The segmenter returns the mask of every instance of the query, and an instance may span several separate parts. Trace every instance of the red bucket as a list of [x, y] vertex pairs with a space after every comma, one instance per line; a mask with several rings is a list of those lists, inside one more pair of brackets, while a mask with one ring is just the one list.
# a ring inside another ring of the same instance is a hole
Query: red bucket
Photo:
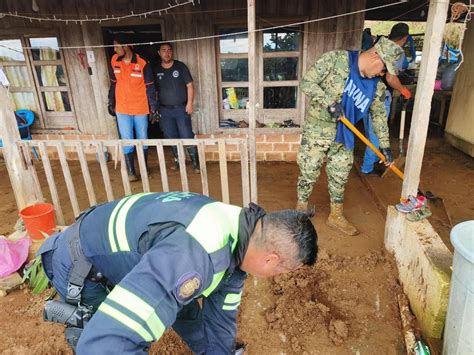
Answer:
[[49, 235], [53, 234], [55, 227], [56, 227], [54, 211], [54, 206], [48, 203], [39, 203], [25, 208], [20, 211], [20, 215], [24, 222], [25, 228], [29, 236], [33, 239], [43, 239], [45, 238], [42, 232]]

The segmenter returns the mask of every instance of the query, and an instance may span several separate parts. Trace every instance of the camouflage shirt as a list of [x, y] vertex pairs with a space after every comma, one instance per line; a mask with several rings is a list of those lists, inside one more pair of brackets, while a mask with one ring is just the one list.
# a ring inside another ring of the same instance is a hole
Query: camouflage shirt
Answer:
[[[336, 123], [329, 113], [327, 108], [333, 103], [342, 101], [343, 90], [350, 71], [348, 53], [346, 50], [335, 50], [323, 54], [319, 60], [306, 72], [300, 84], [301, 91], [306, 94], [309, 99], [309, 104], [304, 129], [311, 129], [311, 126], [326, 125], [331, 122]], [[389, 147], [389, 134], [386, 111], [384, 102], [386, 97], [385, 90], [386, 88], [382, 81], [379, 81], [377, 87], [375, 96], [371, 106], [370, 111], [372, 118], [374, 131], [379, 139], [380, 148], [385, 148]]]

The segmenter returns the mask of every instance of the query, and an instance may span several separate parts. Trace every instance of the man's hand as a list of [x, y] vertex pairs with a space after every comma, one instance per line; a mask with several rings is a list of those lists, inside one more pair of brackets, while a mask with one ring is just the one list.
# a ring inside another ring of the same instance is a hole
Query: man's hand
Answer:
[[340, 117], [344, 115], [343, 107], [341, 103], [335, 102], [329, 106], [328, 109], [328, 110], [331, 115], [331, 117], [335, 118], [336, 120], [340, 118]]
[[400, 91], [400, 92], [405, 99], [408, 100], [410, 99], [412, 95], [409, 89], [404, 86]]
[[[383, 155], [384, 155], [385, 159], [383, 162], [387, 167], [391, 165], [393, 162], [393, 156], [391, 151], [390, 148], [381, 148], [380, 150]], [[380, 161], [381, 162], [382, 164], [382, 161]]]
[[114, 105], [111, 103], [109, 103], [107, 109], [108, 109], [108, 113], [112, 116], [115, 117], [116, 115], [115, 109], [115, 105]]
[[161, 116], [158, 110], [157, 110], [150, 112], [149, 120], [150, 124], [153, 124], [159, 122], [161, 118]]
[[186, 108], [186, 112], [189, 116], [190, 115], [193, 113], [193, 103], [191, 102], [189, 103], [187, 103]]

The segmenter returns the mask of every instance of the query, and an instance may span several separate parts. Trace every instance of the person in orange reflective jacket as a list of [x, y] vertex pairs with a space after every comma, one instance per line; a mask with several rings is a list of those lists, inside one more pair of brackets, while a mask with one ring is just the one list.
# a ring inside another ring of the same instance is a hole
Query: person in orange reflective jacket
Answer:
[[[117, 117], [119, 131], [122, 139], [146, 139], [148, 127], [148, 114], [151, 118], [157, 115], [156, 89], [154, 83], [152, 70], [147, 60], [140, 57], [133, 49], [126, 37], [122, 36], [116, 36], [114, 40], [114, 49], [115, 53], [111, 60], [112, 70], [110, 79], [111, 83], [109, 93], [109, 100], [108, 109], [110, 114]], [[134, 165], [134, 146], [124, 146], [124, 151], [128, 174], [130, 182], [138, 180]], [[147, 161], [148, 146], [144, 146], [145, 161]]]

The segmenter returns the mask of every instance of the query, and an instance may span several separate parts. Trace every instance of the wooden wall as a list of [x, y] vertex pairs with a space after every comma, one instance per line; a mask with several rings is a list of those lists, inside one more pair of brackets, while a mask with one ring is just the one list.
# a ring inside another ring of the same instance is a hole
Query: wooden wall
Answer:
[[[240, 25], [246, 25], [246, 0], [219, 1], [215, 0], [201, 0], [199, 4], [181, 7], [166, 15], [116, 22], [58, 25], [47, 23], [31, 23], [27, 20], [14, 20], [8, 17], [0, 19], [0, 36], [8, 31], [24, 31], [28, 28], [36, 32], [51, 28], [58, 28], [63, 46], [103, 45], [101, 26], [160, 23], [167, 40], [214, 35], [218, 24], [234, 23]], [[83, 49], [65, 50], [66, 62], [79, 129], [82, 133], [115, 135], [115, 125], [106, 111], [108, 84], [107, 70], [108, 66], [104, 49], [94, 49], [95, 63], [90, 63], [92, 75], [81, 66], [79, 55]], [[179, 42], [175, 44], [175, 57], [188, 65], [195, 80], [196, 94], [195, 104], [196, 112], [193, 117], [200, 133], [211, 133], [218, 127], [218, 66], [216, 62], [216, 39], [204, 39], [203, 40]], [[311, 23], [304, 26], [305, 46], [303, 56], [303, 69], [308, 68], [325, 51], [340, 48], [359, 48], [364, 19], [364, 13], [334, 19]], [[365, 8], [365, 0], [326, 0], [322, 1], [302, 0], [297, 1], [279, 0], [258, 0], [257, 5], [257, 27], [269, 27], [268, 22], [288, 23], [320, 18]], [[108, 0], [95, 1], [89, 0], [38, 0], [40, 10], [39, 15], [55, 14], [58, 18], [61, 14], [96, 15], [137, 13], [144, 11], [166, 7], [169, 1], [150, 0], [146, 1]], [[30, 0], [6, 0], [0, 4], [0, 11], [24, 13], [32, 13]]]

